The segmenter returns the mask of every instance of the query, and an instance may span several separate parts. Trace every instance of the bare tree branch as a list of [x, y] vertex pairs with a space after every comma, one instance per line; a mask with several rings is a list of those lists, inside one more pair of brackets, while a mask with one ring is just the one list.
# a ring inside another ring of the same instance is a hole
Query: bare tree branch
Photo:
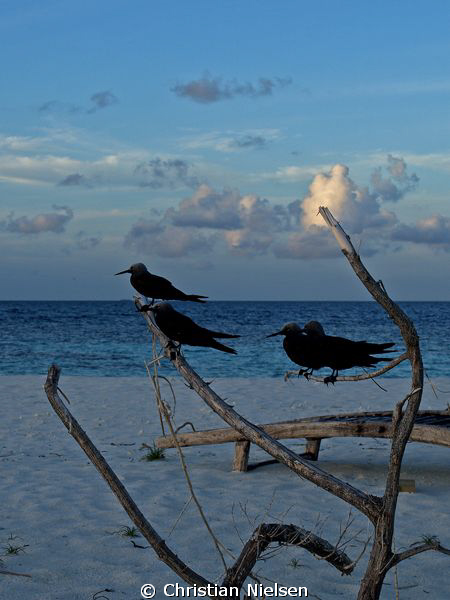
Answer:
[[222, 585], [241, 587], [258, 559], [271, 543], [296, 546], [304, 548], [316, 556], [326, 560], [343, 574], [350, 574], [355, 565], [347, 555], [324, 539], [309, 531], [297, 526], [274, 523], [269, 524], [262, 524], [257, 527], [248, 541], [247, 541], [233, 567], [229, 569]]
[[[363, 380], [372, 379], [381, 375], [389, 371], [408, 358], [408, 354], [404, 353], [391, 361], [386, 365], [378, 370], [366, 373], [360, 375], [350, 376], [338, 376], [335, 381], [359, 381]], [[285, 380], [289, 379], [292, 376], [298, 376], [299, 370], [292, 370], [285, 373]], [[307, 379], [310, 380], [325, 383], [324, 378], [316, 376], [308, 375]]]
[[191, 569], [170, 549], [144, 516], [114, 472], [101, 454], [59, 397], [57, 389], [61, 370], [55, 364], [49, 368], [47, 378], [44, 388], [51, 405], [69, 432], [86, 454], [110, 488], [130, 518], [150, 544], [160, 559], [184, 580], [192, 585], [207, 586], [211, 583]]
[[407, 404], [406, 409], [402, 412], [404, 401], [397, 406], [395, 426], [393, 433], [390, 457], [382, 510], [379, 518], [375, 523], [375, 538], [365, 575], [362, 581], [358, 596], [359, 600], [378, 600], [385, 574], [390, 567], [393, 554], [392, 547], [395, 514], [399, 489], [399, 482], [401, 466], [406, 444], [410, 436], [421, 401], [423, 386], [423, 368], [418, 335], [412, 322], [396, 303], [388, 295], [381, 281], [376, 281], [366, 269], [351, 242], [350, 238], [327, 207], [320, 207], [319, 212], [335, 237], [343, 253], [358, 277], [375, 300], [381, 305], [398, 327], [405, 342], [407, 354], [411, 364], [411, 392], [405, 400]]
[[402, 561], [412, 557], [423, 552], [433, 550], [450, 556], [450, 549], [445, 548], [438, 542], [435, 543], [426, 543], [414, 546], [407, 550], [400, 553], [395, 553], [392, 557], [389, 567], [390, 568], [394, 566]]

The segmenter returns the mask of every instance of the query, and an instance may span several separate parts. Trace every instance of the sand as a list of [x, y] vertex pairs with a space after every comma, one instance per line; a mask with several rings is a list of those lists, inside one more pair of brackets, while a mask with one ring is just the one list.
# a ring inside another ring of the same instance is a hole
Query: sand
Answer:
[[[30, 574], [31, 578], [0, 575], [0, 597], [11, 600], [82, 600], [100, 597], [115, 600], [138, 600], [141, 586], [149, 582], [156, 587], [156, 599], [164, 598], [164, 584], [184, 583], [149, 549], [136, 548], [117, 532], [131, 523], [114, 496], [52, 410], [43, 391], [43, 376], [0, 376], [1, 428], [0, 542], [4, 570]], [[160, 425], [151, 388], [146, 378], [66, 377], [63, 372], [60, 385], [71, 401], [70, 409], [113, 468], [149, 520], [174, 551], [193, 568], [212, 581], [220, 581], [223, 573], [219, 558], [192, 502], [175, 450], [167, 450], [163, 461], [142, 462], [141, 442], [150, 443], [160, 434]], [[193, 485], [216, 535], [235, 556], [255, 527], [262, 522], [293, 523], [312, 530], [334, 543], [349, 514], [349, 506], [277, 464], [242, 473], [231, 472], [233, 444], [184, 448]], [[340, 383], [333, 387], [301, 380], [250, 379], [216, 379], [211, 386], [246, 417], [258, 423], [338, 412], [389, 409], [408, 392], [408, 380], [383, 379], [387, 394], [370, 382]], [[401, 477], [415, 480], [416, 492], [399, 494], [395, 541], [397, 551], [427, 535], [438, 535], [443, 545], [450, 547], [450, 519], [448, 504], [450, 484], [449, 449], [437, 446], [409, 443]], [[351, 576], [342, 577], [332, 566], [301, 549], [275, 548], [273, 553], [254, 567], [264, 585], [306, 586], [310, 598], [355, 598], [367, 560], [364, 556]], [[370, 493], [382, 494], [390, 443], [384, 440], [351, 438], [323, 440], [318, 466]], [[397, 574], [400, 600], [421, 597], [440, 600], [449, 598], [449, 557], [429, 551], [398, 565]], [[173, 379], [177, 399], [175, 417], [178, 425], [189, 419], [200, 429], [224, 425], [178, 377]], [[354, 559], [371, 529], [366, 519], [353, 509], [352, 535], [358, 534], [346, 551]], [[449, 396], [442, 393], [437, 400], [427, 384], [421, 408], [445, 409]], [[395, 599], [394, 570], [386, 577], [382, 598]], [[269, 458], [260, 449], [252, 448], [250, 462]], [[287, 446], [302, 452], [303, 440], [288, 440]], [[442, 390], [450, 390], [450, 378], [434, 381]], [[6, 554], [7, 546], [24, 547], [17, 555]], [[133, 541], [148, 546], [141, 536]]]

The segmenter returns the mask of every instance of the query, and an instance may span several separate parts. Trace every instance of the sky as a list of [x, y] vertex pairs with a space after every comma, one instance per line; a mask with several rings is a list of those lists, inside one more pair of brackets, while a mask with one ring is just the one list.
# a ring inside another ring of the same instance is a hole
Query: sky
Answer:
[[317, 213], [318, 206], [327, 206], [345, 229], [373, 277], [382, 280], [393, 300], [450, 300], [450, 4], [446, 1], [321, 1], [286, 0], [206, 1], [0, 0], [0, 300], [113, 300], [133, 297], [128, 277], [112, 275], [139, 261], [187, 293], [204, 294], [215, 300], [370, 300]]

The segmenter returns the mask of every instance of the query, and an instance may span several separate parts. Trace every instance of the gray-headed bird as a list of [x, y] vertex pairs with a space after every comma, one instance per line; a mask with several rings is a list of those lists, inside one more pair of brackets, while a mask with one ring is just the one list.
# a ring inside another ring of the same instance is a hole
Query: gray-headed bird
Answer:
[[163, 277], [150, 273], [143, 263], [135, 263], [128, 269], [114, 274], [117, 275], [131, 273], [130, 281], [131, 285], [141, 294], [147, 298], [151, 298], [153, 303], [155, 298], [163, 300], [175, 300], [199, 302], [203, 303], [207, 301], [202, 299], [208, 297], [195, 294], [186, 294], [173, 286], [171, 282]]
[[290, 359], [298, 365], [307, 368], [299, 370], [299, 375], [303, 374], [307, 378], [316, 370], [326, 367], [332, 368], [332, 374], [324, 379], [326, 384], [335, 382], [339, 371], [356, 367], [374, 367], [378, 362], [391, 360], [372, 356], [372, 354], [382, 354], [394, 351], [387, 349], [392, 347], [395, 343], [369, 343], [365, 341], [355, 341], [340, 337], [326, 335], [321, 324], [316, 321], [311, 321], [302, 328], [296, 323], [286, 323], [281, 330], [268, 336], [284, 335], [283, 346], [286, 353]]

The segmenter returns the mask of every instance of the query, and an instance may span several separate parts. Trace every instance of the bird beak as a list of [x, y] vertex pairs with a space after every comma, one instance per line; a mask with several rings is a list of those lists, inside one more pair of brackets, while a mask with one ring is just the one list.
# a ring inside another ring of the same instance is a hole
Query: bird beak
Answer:
[[131, 270], [129, 269], [122, 271], [115, 274], [116, 275], [118, 275], [127, 273], [131, 273]]
[[273, 333], [265, 337], [268, 338], [272, 337], [274, 336], [281, 335], [281, 331], [280, 331]]

